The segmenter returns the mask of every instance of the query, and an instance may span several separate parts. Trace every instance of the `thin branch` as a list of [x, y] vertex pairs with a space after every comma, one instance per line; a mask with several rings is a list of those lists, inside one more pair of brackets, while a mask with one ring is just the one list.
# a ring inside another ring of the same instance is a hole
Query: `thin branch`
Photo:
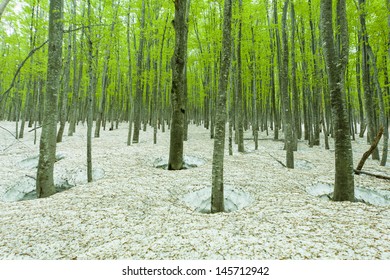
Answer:
[[[4, 127], [2, 126], [0, 126], [0, 128], [6, 131], [15, 138], [18, 142], [22, 144], [31, 150], [32, 150], [31, 148], [24, 143], [18, 139], [17, 138], [13, 133]], [[13, 145], [13, 144], [9, 146], [4, 149], [3, 152]]]
[[7, 98], [8, 95], [12, 88], [14, 87], [15, 83], [16, 80], [22, 68], [27, 61], [33, 54], [44, 46], [48, 43], [48, 40], [47, 40], [39, 46], [30, 51], [30, 52], [28, 55], [22, 62], [19, 66], [12, 80], [10, 87], [4, 92], [2, 96], [0, 96], [0, 103]]

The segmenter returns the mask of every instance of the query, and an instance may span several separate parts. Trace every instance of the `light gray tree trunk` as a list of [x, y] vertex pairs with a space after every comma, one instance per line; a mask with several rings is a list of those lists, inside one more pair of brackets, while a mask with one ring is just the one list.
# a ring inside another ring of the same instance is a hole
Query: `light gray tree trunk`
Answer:
[[[370, 67], [368, 53], [368, 46], [369, 42], [366, 27], [366, 19], [365, 17], [366, 13], [365, 8], [366, 0], [359, 0], [360, 17], [362, 40], [362, 67], [363, 83], [365, 106], [367, 122], [366, 120], [368, 130], [367, 128], [368, 139], [372, 145], [376, 135], [375, 114], [374, 106], [373, 93], [371, 87]], [[376, 147], [372, 154], [372, 159], [379, 160], [379, 151], [377, 147]]]
[[175, 16], [174, 20], [175, 38], [175, 48], [172, 60], [172, 78], [171, 99], [172, 113], [170, 137], [170, 145], [168, 167], [169, 170], [178, 170], [182, 169], [183, 163], [183, 152], [184, 130], [184, 118], [186, 107], [184, 100], [185, 84], [185, 73], [187, 45], [188, 27], [186, 19], [187, 4], [187, 0], [175, 0]]
[[321, 0], [321, 33], [324, 51], [325, 60], [328, 71], [328, 80], [331, 99], [332, 114], [334, 125], [335, 157], [335, 179], [333, 200], [338, 201], [355, 201], [354, 190], [353, 162], [348, 117], [345, 102], [344, 82], [345, 72], [348, 60], [348, 35], [345, 0], [338, 0], [337, 7], [337, 25], [336, 29], [340, 32], [340, 38], [338, 47], [335, 43], [332, 20], [332, 0]]
[[296, 59], [296, 53], [295, 42], [296, 38], [295, 34], [296, 28], [296, 24], [294, 4], [295, 3], [291, 2], [291, 8], [290, 12], [291, 22], [291, 45], [292, 43], [291, 52], [291, 84], [292, 106], [292, 113], [293, 117], [292, 118], [293, 122], [292, 123], [293, 129], [294, 151], [296, 151], [298, 143], [297, 140], [301, 138], [300, 120], [299, 101], [299, 93], [297, 87], [297, 79], [296, 70], [297, 66]]
[[59, 129], [57, 133], [57, 140], [56, 138], [57, 143], [63, 142], [62, 141], [62, 139], [66, 123], [67, 116], [68, 98], [69, 93], [70, 89], [69, 82], [70, 84], [70, 74], [71, 52], [72, 48], [71, 41], [71, 35], [69, 32], [68, 37], [68, 45], [65, 65], [64, 66], [64, 71], [61, 94], [59, 98], [60, 102], [59, 101], [60, 111], [59, 117], [60, 125]]
[[90, 0], [88, 0], [88, 34], [87, 38], [88, 40], [88, 71], [89, 81], [87, 97], [87, 181], [92, 183], [92, 138], [93, 116], [93, 104], [95, 95], [96, 87], [96, 78], [94, 69], [93, 64], [94, 54], [93, 56], [94, 50], [94, 46], [92, 41], [93, 37], [91, 25], [92, 13], [91, 9], [92, 9]]
[[3, 0], [0, 4], [0, 20], [1, 18], [1, 17], [7, 5], [10, 1], [11, 0]]
[[226, 118], [226, 100], [231, 54], [231, 31], [232, 9], [232, 0], [225, 0], [224, 7], [224, 13], [222, 43], [221, 63], [219, 77], [219, 84], [217, 100], [217, 107], [215, 125], [215, 134], [213, 155], [212, 174], [211, 212], [211, 213], [215, 213], [224, 211], [224, 184], [223, 179], [224, 157]]
[[378, 76], [379, 76], [376, 60], [376, 58], [369, 44], [367, 44], [367, 49], [368, 55], [370, 59], [370, 65], [372, 66], [373, 70], [373, 74], [374, 84], [376, 89], [379, 107], [379, 112], [380, 126], [382, 126], [384, 130], [383, 133], [383, 143], [382, 156], [380, 164], [382, 166], [386, 166], [387, 159], [388, 153], [388, 144], [389, 132], [387, 124], [386, 117], [385, 107], [383, 95]]
[[280, 70], [280, 87], [282, 102], [284, 122], [285, 147], [286, 151], [286, 164], [287, 168], [294, 168], [294, 143], [292, 129], [292, 118], [290, 96], [288, 90], [288, 79], [289, 81], [288, 72], [288, 50], [287, 27], [287, 20], [288, 0], [285, 0], [283, 9], [282, 24], [282, 56]]
[[53, 175], [55, 159], [56, 147], [57, 110], [57, 97], [59, 92], [61, 71], [62, 69], [62, 50], [63, 28], [63, 24], [62, 20], [63, 16], [63, 0], [50, 0], [49, 21], [49, 37], [47, 81], [45, 98], [44, 115], [41, 138], [40, 141], [40, 153], [37, 173], [36, 188], [37, 197], [40, 198], [47, 197], [55, 193], [55, 189]]
[[135, 95], [134, 114], [134, 126], [133, 139], [133, 143], [139, 143], [139, 133], [141, 125], [141, 118], [142, 96], [143, 88], [142, 84], [143, 66], [144, 46], [145, 40], [145, 0], [143, 0], [142, 3], [140, 30], [139, 46], [137, 56], [137, 72], [136, 91]]
[[[78, 103], [80, 84], [81, 80], [83, 71], [83, 59], [80, 59], [79, 73], [77, 70], [77, 61], [78, 63], [77, 57], [78, 53], [77, 48], [77, 35], [74, 31], [72, 35], [73, 55], [73, 86], [72, 99], [72, 103], [69, 114], [70, 114], [69, 121], [68, 136], [73, 136], [73, 134], [76, 130], [76, 125], [78, 117], [78, 111], [79, 101]], [[72, 18], [76, 17], [77, 5], [76, 0], [72, 0]], [[84, 30], [83, 28], [80, 41], [83, 42], [84, 34]], [[83, 44], [81, 44], [80, 49], [80, 53], [83, 53]]]

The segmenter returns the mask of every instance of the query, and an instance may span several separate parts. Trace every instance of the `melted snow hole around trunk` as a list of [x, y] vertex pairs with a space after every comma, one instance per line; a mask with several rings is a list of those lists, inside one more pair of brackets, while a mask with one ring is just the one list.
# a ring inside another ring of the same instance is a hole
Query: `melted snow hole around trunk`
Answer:
[[[355, 187], [355, 196], [356, 202], [361, 202], [372, 205], [383, 206], [390, 206], [390, 191], [378, 190], [372, 190], [367, 188], [359, 187]], [[317, 184], [307, 187], [306, 191], [310, 194], [318, 197], [325, 200], [330, 200], [333, 195], [333, 185], [328, 184], [324, 183], [317, 183]]]
[[[7, 189], [2, 198], [3, 202], [11, 202], [27, 200], [35, 199], [37, 198], [36, 189], [36, 180], [32, 177], [21, 177], [15, 184]], [[70, 170], [55, 170], [54, 177], [54, 182], [56, 190], [56, 193], [64, 191], [69, 189], [77, 185], [87, 183], [87, 173], [86, 169], [84, 169], [77, 167], [79, 168], [68, 169]], [[98, 180], [104, 177], [105, 174], [103, 169], [95, 168], [92, 175], [94, 181]]]
[[[197, 167], [205, 164], [206, 162], [206, 160], [199, 157], [193, 156], [189, 156], [185, 155], [183, 158], [183, 167], [182, 169], [196, 168]], [[154, 167], [167, 170], [168, 168], [168, 158], [166, 157], [160, 157], [155, 160], [153, 164]]]
[[[198, 190], [191, 192], [187, 194], [182, 197], [182, 201], [186, 204], [192, 209], [197, 212], [204, 213], [211, 213], [211, 187], [209, 186]], [[251, 204], [253, 200], [249, 194], [243, 191], [235, 189], [229, 186], [224, 186], [224, 200], [225, 212], [231, 212], [239, 210]]]

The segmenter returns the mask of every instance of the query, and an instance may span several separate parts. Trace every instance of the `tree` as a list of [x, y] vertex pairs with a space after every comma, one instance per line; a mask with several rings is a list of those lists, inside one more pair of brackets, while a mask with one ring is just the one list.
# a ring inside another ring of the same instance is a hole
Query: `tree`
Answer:
[[47, 67], [48, 65], [46, 91], [45, 98], [44, 115], [41, 138], [40, 141], [40, 151], [36, 184], [36, 189], [37, 197], [40, 198], [47, 197], [55, 193], [55, 189], [53, 177], [54, 165], [55, 161], [56, 143], [57, 113], [57, 97], [59, 93], [61, 71], [62, 69], [62, 50], [63, 28], [62, 17], [63, 19], [63, 0], [50, 0], [49, 21], [49, 37], [48, 58]]
[[137, 73], [136, 89], [134, 109], [134, 126], [133, 139], [133, 143], [139, 143], [139, 134], [141, 123], [141, 113], [142, 99], [143, 87], [142, 83], [143, 65], [144, 47], [145, 39], [145, 0], [142, 0], [141, 18], [140, 27], [140, 31], [139, 46], [137, 56], [137, 65], [136, 69]]
[[184, 129], [184, 118], [186, 109], [184, 100], [185, 84], [185, 70], [186, 60], [188, 28], [186, 19], [187, 9], [187, 0], [175, 0], [175, 17], [173, 22], [176, 36], [175, 37], [175, 48], [172, 60], [172, 80], [171, 97], [172, 115], [170, 137], [170, 145], [168, 167], [169, 170], [178, 170], [182, 169], [183, 163], [183, 151]]
[[321, 0], [321, 33], [323, 44], [325, 62], [328, 70], [328, 81], [331, 99], [332, 116], [334, 124], [335, 158], [335, 179], [333, 200], [338, 201], [355, 201], [354, 188], [353, 165], [352, 150], [349, 129], [349, 125], [345, 102], [344, 81], [346, 67], [348, 60], [348, 49], [349, 45], [346, 12], [346, 0], [337, 0], [337, 24], [335, 29], [339, 31], [339, 45], [335, 44], [332, 18], [333, 14], [332, 9], [332, 0]]
[[223, 176], [225, 137], [226, 121], [226, 94], [228, 82], [231, 54], [231, 31], [232, 9], [232, 0], [225, 0], [223, 17], [224, 16], [223, 26], [222, 45], [219, 79], [219, 84], [216, 108], [215, 133], [212, 170], [212, 182], [211, 205], [211, 213], [215, 213], [224, 211], [224, 187]]
[[290, 96], [288, 90], [288, 52], [287, 27], [287, 18], [288, 0], [285, 0], [283, 9], [282, 26], [282, 50], [281, 57], [282, 55], [280, 70], [280, 88], [282, 101], [284, 124], [285, 138], [286, 160], [286, 164], [287, 168], [294, 168], [294, 152], [293, 154], [294, 146], [293, 134], [292, 125], [293, 120], [292, 118]]
[[1, 18], [1, 17], [7, 5], [10, 1], [11, 0], [3, 0], [0, 4], [0, 20]]
[[[374, 100], [373, 92], [371, 86], [371, 80], [369, 58], [368, 52], [369, 44], [369, 39], [367, 31], [366, 22], [366, 13], [365, 8], [366, 0], [359, 0], [360, 19], [362, 39], [362, 45], [361, 49], [362, 57], [362, 69], [363, 83], [365, 106], [366, 113], [368, 132], [368, 138], [371, 144], [373, 144], [377, 128], [375, 121], [375, 115]], [[372, 154], [372, 159], [379, 160], [379, 151], [376, 147]]]
[[237, 65], [236, 98], [236, 102], [235, 106], [236, 112], [236, 131], [238, 146], [238, 152], [245, 152], [243, 134], [244, 136], [243, 119], [243, 92], [242, 69], [242, 56], [241, 52], [242, 46], [242, 16], [243, 18], [242, 11], [243, 9], [242, 4], [242, 0], [239, 0], [239, 12], [238, 27], [237, 50], [236, 48], [237, 54]]

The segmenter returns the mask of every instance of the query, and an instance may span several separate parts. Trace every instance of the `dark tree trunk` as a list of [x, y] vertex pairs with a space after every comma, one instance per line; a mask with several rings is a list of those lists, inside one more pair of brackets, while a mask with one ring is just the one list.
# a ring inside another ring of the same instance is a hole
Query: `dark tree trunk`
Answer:
[[338, 201], [355, 201], [354, 192], [353, 162], [348, 117], [345, 103], [344, 80], [345, 72], [348, 60], [348, 36], [345, 0], [339, 0], [337, 4], [337, 29], [340, 33], [340, 38], [338, 47], [334, 41], [334, 37], [332, 15], [332, 0], [321, 0], [321, 33], [324, 49], [324, 55], [326, 64], [328, 71], [328, 79], [331, 98], [332, 115], [334, 124], [335, 158], [335, 179], [333, 200]]
[[184, 101], [185, 85], [185, 72], [187, 45], [188, 26], [186, 20], [187, 0], [175, 0], [175, 10], [174, 27], [176, 36], [175, 37], [175, 48], [172, 60], [172, 78], [171, 99], [172, 113], [170, 137], [170, 145], [168, 167], [169, 170], [178, 170], [182, 169], [183, 163], [183, 152], [184, 130], [184, 120], [186, 105]]
[[49, 21], [49, 37], [47, 83], [45, 98], [44, 117], [40, 142], [40, 153], [37, 173], [36, 188], [37, 197], [39, 198], [48, 197], [56, 192], [54, 184], [53, 174], [54, 168], [56, 148], [57, 108], [57, 97], [59, 93], [60, 79], [62, 67], [62, 51], [63, 29], [63, 24], [62, 20], [63, 16], [63, 0], [50, 0]]

